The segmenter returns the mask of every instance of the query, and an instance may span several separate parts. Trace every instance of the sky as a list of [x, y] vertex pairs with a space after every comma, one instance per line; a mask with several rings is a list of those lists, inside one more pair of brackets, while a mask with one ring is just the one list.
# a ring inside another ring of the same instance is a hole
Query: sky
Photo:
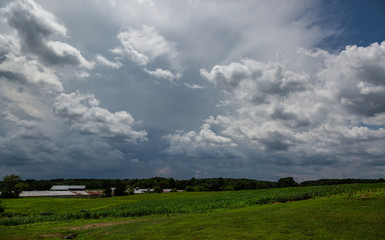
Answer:
[[85, 0], [81, 1], [69, 0], [0, 0], [0, 178], [9, 174], [19, 174], [23, 179], [80, 178], [147, 178], [157, 176], [181, 179], [219, 177], [244, 178], [271, 180], [292, 176], [298, 181], [326, 178], [383, 178], [385, 174], [385, 17], [385, 2], [380, 0], [307, 1], [303, 0], [242, 1], [226, 0]]

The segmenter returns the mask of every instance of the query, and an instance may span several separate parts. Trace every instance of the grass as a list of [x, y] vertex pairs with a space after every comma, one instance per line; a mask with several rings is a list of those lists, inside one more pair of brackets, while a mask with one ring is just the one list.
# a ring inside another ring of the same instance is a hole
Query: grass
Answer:
[[60, 239], [66, 236], [76, 236], [76, 239], [385, 239], [384, 229], [385, 225], [385, 195], [381, 195], [369, 198], [337, 196], [287, 203], [250, 206], [237, 209], [218, 209], [210, 212], [199, 214], [181, 214], [168, 216], [156, 215], [141, 217], [94, 220], [79, 220], [68, 222], [38, 223], [27, 225], [0, 227], [0, 235], [7, 239]]
[[[72, 236], [78, 239], [385, 239], [385, 234], [382, 229], [385, 229], [385, 184], [354, 184], [349, 185], [243, 191], [231, 192], [215, 192], [152, 194], [100, 199], [72, 199], [40, 198], [10, 199], [5, 201], [8, 211], [18, 214], [28, 206], [39, 210], [27, 210], [25, 217], [2, 217], [3, 226], [0, 226], [0, 239], [59, 239]], [[52, 215], [46, 216], [39, 220], [28, 223], [4, 224], [4, 219], [30, 218], [41, 217], [40, 211], [48, 212], [57, 203], [63, 203], [63, 207]], [[92, 217], [84, 217], [63, 219], [63, 217], [83, 212], [99, 214], [99, 220]], [[134, 209], [139, 209], [140, 215], [132, 217], [125, 217]], [[304, 197], [310, 200], [290, 202]], [[67, 205], [66, 201], [72, 203]]]

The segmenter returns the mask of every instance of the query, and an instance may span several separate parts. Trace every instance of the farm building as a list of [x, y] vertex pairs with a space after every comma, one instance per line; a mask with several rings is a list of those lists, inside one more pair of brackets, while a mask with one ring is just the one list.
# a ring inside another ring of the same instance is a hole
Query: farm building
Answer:
[[[145, 189], [135, 188], [134, 190], [134, 194], [152, 193], [154, 192], [154, 189], [149, 189], [151, 188]], [[163, 189], [164, 194], [165, 193], [167, 193], [171, 192], [172, 189]], [[182, 192], [185, 190], [177, 190], [177, 192]], [[130, 191], [130, 189], [127, 190]]]
[[53, 185], [49, 191], [25, 191], [21, 192], [19, 196], [22, 197], [87, 197], [98, 196], [102, 194], [102, 191], [87, 191], [85, 190], [86, 186], [84, 185]]
[[61, 190], [59, 191], [24, 191], [19, 194], [20, 197], [88, 197], [99, 196], [101, 195], [103, 191], [71, 191]]
[[[172, 192], [172, 189], [163, 189], [163, 193], [167, 193]], [[184, 190], [175, 190], [178, 192], [184, 192]]]
[[138, 194], [147, 193], [154, 192], [154, 189], [148, 189], [150, 188], [146, 189], [142, 189], [136, 188], [134, 190], [134, 194]]
[[55, 191], [78, 191], [85, 190], [86, 186], [84, 185], [53, 185], [50, 190]]

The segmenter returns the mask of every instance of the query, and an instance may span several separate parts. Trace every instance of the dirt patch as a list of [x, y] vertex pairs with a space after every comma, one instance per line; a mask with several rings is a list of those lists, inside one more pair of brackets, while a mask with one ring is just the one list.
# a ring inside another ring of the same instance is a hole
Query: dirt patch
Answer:
[[42, 237], [62, 237], [62, 235], [57, 233], [53, 233], [55, 234], [47, 234], [39, 235]]
[[371, 198], [374, 193], [375, 192], [369, 192], [369, 193], [361, 195], [360, 197], [363, 199], [366, 199]]
[[66, 234], [58, 233], [54, 233], [52, 234], [44, 234], [40, 236], [43, 237], [56, 237], [64, 239], [76, 239], [76, 238], [78, 234], [79, 233], [72, 233]]
[[89, 224], [85, 225], [76, 227], [64, 227], [56, 228], [56, 230], [63, 231], [64, 229], [64, 233], [62, 232], [47, 234], [43, 234], [39, 236], [44, 237], [42, 238], [55, 237], [65, 239], [76, 239], [76, 238], [78, 234], [75, 230], [85, 230], [89, 229], [106, 227], [111, 226], [118, 225], [126, 223], [135, 222], [132, 220], [128, 221], [109, 222], [99, 223]]
[[[81, 226], [73, 227], [62, 227], [57, 229], [79, 230], [83, 230], [95, 228], [99, 228], [124, 224], [136, 222], [142, 222], [151, 221], [148, 219], [138, 219], [136, 220], [128, 220], [124, 221], [110, 222], [94, 223]], [[157, 221], [153, 221], [152, 224], [158, 223]]]
[[121, 221], [117, 222], [113, 222], [95, 223], [86, 225], [75, 227], [64, 227], [64, 229], [75, 230], [82, 230], [95, 228], [99, 228], [111, 226], [134, 222], [135, 221]]

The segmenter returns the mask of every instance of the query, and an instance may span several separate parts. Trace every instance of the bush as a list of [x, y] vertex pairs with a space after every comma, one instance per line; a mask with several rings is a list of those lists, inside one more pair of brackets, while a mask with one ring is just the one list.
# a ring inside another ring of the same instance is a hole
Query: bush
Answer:
[[176, 188], [172, 188], [170, 192], [177, 192], [177, 189]]
[[223, 188], [223, 191], [234, 191], [234, 188], [231, 186], [227, 186]]
[[195, 191], [194, 187], [190, 186], [186, 186], [185, 191], [187, 192], [191, 192]]
[[298, 183], [296, 182], [295, 181], [292, 177], [285, 177], [287, 178], [282, 178], [278, 180], [278, 186], [281, 187], [293, 187], [298, 186]]
[[203, 186], [202, 186], [198, 185], [200, 186], [195, 186], [194, 189], [194, 191], [207, 191], [207, 189]]

